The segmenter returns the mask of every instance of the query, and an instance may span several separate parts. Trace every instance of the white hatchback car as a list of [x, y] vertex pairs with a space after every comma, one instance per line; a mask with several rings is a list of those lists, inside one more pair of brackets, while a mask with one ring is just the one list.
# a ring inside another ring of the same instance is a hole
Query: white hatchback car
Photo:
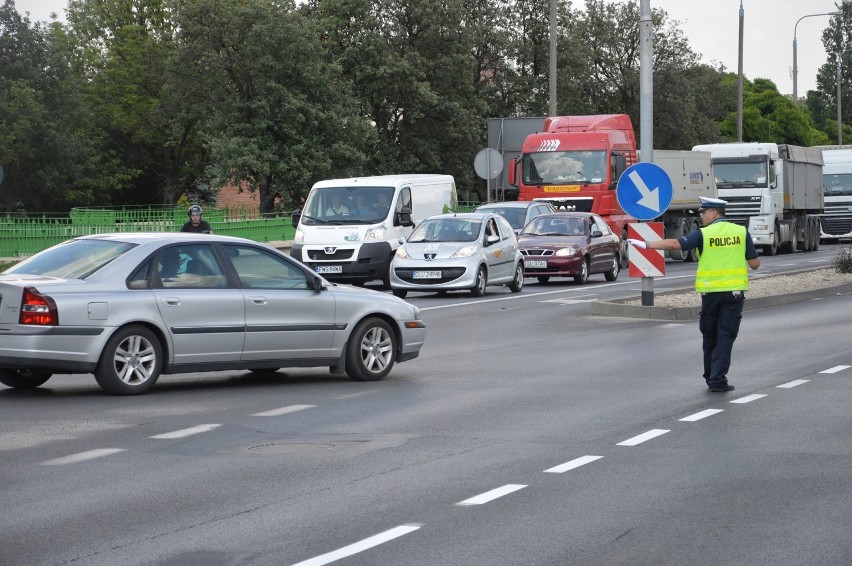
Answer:
[[520, 292], [524, 284], [524, 262], [515, 233], [504, 217], [494, 213], [453, 213], [434, 216], [421, 222], [397, 251], [391, 265], [391, 287], [395, 296], [405, 297], [409, 291], [442, 292], [453, 290], [468, 290], [477, 297], [485, 294], [487, 286], [508, 285], [512, 292]]

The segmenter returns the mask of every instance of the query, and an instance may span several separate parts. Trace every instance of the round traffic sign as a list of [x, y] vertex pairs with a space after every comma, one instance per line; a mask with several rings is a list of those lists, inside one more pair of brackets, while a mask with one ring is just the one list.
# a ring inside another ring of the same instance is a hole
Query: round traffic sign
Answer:
[[486, 148], [479, 151], [474, 160], [474, 169], [478, 176], [483, 179], [492, 179], [497, 177], [501, 172], [503, 168], [503, 157], [498, 151], [492, 148]]

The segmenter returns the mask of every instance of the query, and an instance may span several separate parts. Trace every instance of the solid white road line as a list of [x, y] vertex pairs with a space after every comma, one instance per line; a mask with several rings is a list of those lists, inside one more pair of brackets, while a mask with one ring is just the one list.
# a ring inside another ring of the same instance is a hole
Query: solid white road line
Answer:
[[315, 405], [291, 405], [263, 412], [255, 413], [250, 416], [266, 417], [279, 416], [285, 414], [292, 413], [311, 408], [315, 408]]
[[199, 425], [192, 427], [148, 437], [152, 439], [178, 439], [201, 433], [210, 431], [221, 426], [220, 424], [206, 424], [202, 425]]
[[364, 551], [399, 537], [403, 536], [419, 529], [422, 525], [412, 524], [396, 527], [329, 553], [294, 564], [293, 566], [321, 566], [353, 555]]
[[795, 380], [776, 386], [778, 388], [791, 388], [808, 382], [811, 380], [800, 379], [796, 380]]
[[730, 401], [730, 403], [734, 403], [741, 404], [748, 403], [767, 396], [766, 394], [754, 394], [746, 396]]
[[473, 505], [478, 505], [486, 503], [503, 496], [527, 487], [526, 485], [514, 484], [508, 484], [506, 485], [492, 490], [476, 496], [457, 503], [455, 504], [460, 506]]
[[44, 465], [60, 465], [76, 463], [103, 457], [125, 451], [124, 449], [110, 448], [103, 449], [96, 449], [75, 454], [47, 461], [41, 463]]
[[635, 446], [641, 443], [659, 436], [664, 434], [670, 432], [670, 430], [662, 429], [653, 429], [649, 431], [624, 441], [617, 444], [619, 446]]
[[690, 422], [694, 422], [724, 411], [720, 409], [708, 409], [680, 419], [678, 421]]
[[839, 372], [849, 368], [852, 367], [852, 366], [844, 365], [840, 365], [824, 370], [818, 373], [825, 374], [831, 374]]
[[579, 467], [599, 459], [603, 458], [603, 456], [586, 455], [543, 471], [546, 473], [562, 473]]

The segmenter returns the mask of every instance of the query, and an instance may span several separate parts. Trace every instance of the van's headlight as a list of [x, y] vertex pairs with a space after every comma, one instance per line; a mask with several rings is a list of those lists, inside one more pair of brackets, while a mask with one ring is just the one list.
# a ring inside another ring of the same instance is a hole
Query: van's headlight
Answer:
[[365, 235], [365, 241], [370, 240], [384, 240], [386, 231], [387, 230], [386, 226], [384, 224], [368, 229]]
[[410, 259], [410, 257], [408, 253], [406, 248], [404, 246], [400, 246], [396, 251], [395, 256], [396, 258], [401, 259]]
[[556, 251], [554, 255], [562, 257], [570, 257], [576, 255], [578, 249], [571, 247], [566, 248], [562, 248]]
[[478, 248], [476, 244], [472, 245], [468, 245], [460, 249], [451, 255], [450, 258], [463, 258], [470, 257], [474, 255], [478, 252]]
[[294, 242], [297, 243], [302, 243], [304, 240], [304, 231], [300, 228], [296, 230], [294, 238]]

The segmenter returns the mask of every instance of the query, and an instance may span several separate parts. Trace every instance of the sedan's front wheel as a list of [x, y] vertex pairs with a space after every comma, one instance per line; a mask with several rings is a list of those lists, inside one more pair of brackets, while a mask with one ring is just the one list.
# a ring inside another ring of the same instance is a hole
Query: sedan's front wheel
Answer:
[[162, 348], [158, 339], [152, 331], [142, 326], [131, 325], [120, 329], [107, 342], [95, 372], [95, 377], [100, 386], [109, 393], [117, 395], [135, 395], [147, 392], [154, 386], [162, 369]]
[[23, 389], [33, 389], [45, 383], [53, 375], [49, 372], [26, 369], [0, 369], [0, 383], [12, 388]]
[[585, 284], [588, 280], [590, 268], [589, 267], [589, 259], [584, 257], [581, 263], [580, 271], [578, 275], [574, 276], [574, 282], [581, 285]]
[[397, 347], [396, 338], [389, 324], [382, 319], [371, 317], [360, 322], [353, 331], [347, 344], [346, 359], [346, 372], [352, 379], [360, 381], [377, 381], [383, 379], [391, 370], [394, 364]]

